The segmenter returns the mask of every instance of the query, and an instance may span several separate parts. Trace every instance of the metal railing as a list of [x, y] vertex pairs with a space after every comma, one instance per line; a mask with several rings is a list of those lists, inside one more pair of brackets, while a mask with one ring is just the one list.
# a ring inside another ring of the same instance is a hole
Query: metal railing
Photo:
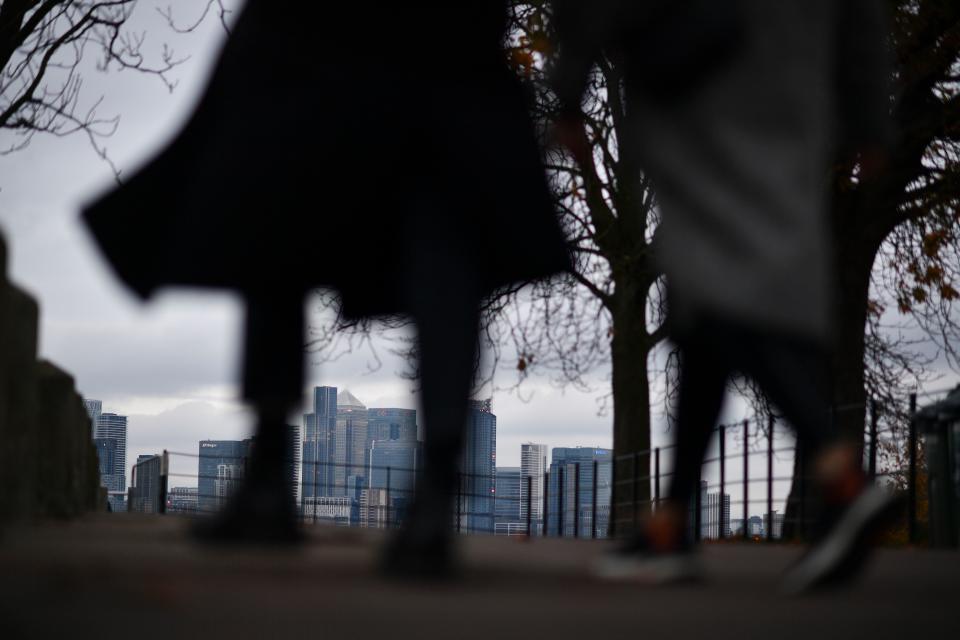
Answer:
[[[618, 523], [637, 522], [664, 501], [664, 482], [674, 474], [664, 469], [664, 455], [676, 448], [673, 444], [613, 457], [607, 462], [594, 459], [585, 483], [580, 462], [564, 462], [557, 467], [555, 478], [548, 472], [542, 476], [542, 495], [533, 495], [534, 476], [522, 475], [519, 490], [507, 497], [493, 493], [496, 475], [460, 473], [455, 487], [453, 527], [458, 533], [495, 533], [497, 529], [529, 536], [554, 536], [584, 538], [614, 537]], [[743, 514], [740, 537], [756, 540], [749, 522], [751, 505], [760, 505], [766, 520], [762, 537], [773, 540], [780, 526], [795, 525], [794, 532], [803, 538], [808, 526], [805, 508], [810, 479], [802, 472], [776, 476], [775, 463], [786, 453], [803, 469], [803, 448], [796, 446], [777, 446], [777, 436], [783, 429], [771, 418], [763, 424], [754, 419], [715, 427], [717, 454], [706, 458], [701, 467], [701, 484], [690, 507], [693, 539], [708, 537], [725, 538], [733, 536], [730, 510], [738, 505]], [[302, 460], [302, 479], [289, 481], [292, 495], [299, 496], [300, 518], [305, 523], [328, 521], [350, 526], [401, 527], [415, 494], [419, 469], [413, 468]], [[909, 542], [917, 542], [918, 435], [913, 420], [881, 426], [882, 409], [876, 401], [869, 402], [865, 430], [864, 465], [869, 477], [895, 479], [906, 487]], [[157, 467], [163, 476], [147, 484], [158, 488], [159, 513], [176, 511], [167, 484], [178, 477], [198, 481], [196, 515], [217, 511], [245, 474], [243, 457], [164, 451]], [[906, 467], [878, 468], [878, 456], [884, 440], [894, 448], [905, 447]], [[776, 512], [773, 505], [786, 499], [775, 495], [775, 486], [794, 485], [798, 511], [790, 518]], [[200, 474], [200, 459], [229, 460], [235, 469], [225, 475]], [[170, 458], [197, 458], [198, 474], [170, 472]], [[765, 473], [751, 474], [751, 459], [765, 456]], [[740, 460], [743, 467], [739, 479], [728, 478], [730, 463]], [[325, 482], [337, 468], [344, 470], [342, 484]], [[730, 433], [739, 431], [732, 444], [740, 443], [741, 452], [729, 452]], [[916, 411], [917, 394], [910, 394], [907, 416]], [[715, 482], [702, 481], [704, 469], [714, 469]], [[716, 508], [705, 509], [705, 497], [716, 496]], [[363, 477], [361, 485], [348, 486], [346, 478]], [[609, 481], [601, 480], [601, 466], [609, 466]], [[645, 456], [650, 461], [651, 473], [641, 473]], [[509, 517], [517, 520], [503, 520], [505, 501], [509, 506]], [[734, 501], [728, 490], [738, 490], [743, 497]], [[375, 475], [386, 480], [381, 485], [372, 482]], [[624, 474], [624, 464], [633, 468]]]

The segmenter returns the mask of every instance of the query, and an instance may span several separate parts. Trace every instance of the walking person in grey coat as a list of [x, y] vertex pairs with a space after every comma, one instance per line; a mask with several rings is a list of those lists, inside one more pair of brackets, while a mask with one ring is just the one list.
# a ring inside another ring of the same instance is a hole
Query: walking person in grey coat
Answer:
[[556, 88], [566, 111], [559, 131], [574, 127], [589, 65], [601, 54], [618, 58], [626, 68], [625, 93], [632, 113], [621, 143], [633, 145], [655, 187], [663, 219], [654, 243], [668, 284], [672, 339], [682, 348], [680, 391], [677, 413], [677, 458], [668, 503], [602, 572], [609, 577], [659, 581], [688, 577], [695, 571], [687, 532], [687, 509], [699, 478], [699, 469], [731, 375], [741, 373], [755, 379], [794, 427], [815, 462], [814, 469], [830, 518], [825, 536], [788, 576], [787, 589], [796, 592], [850, 576], [864, 534], [890, 506], [885, 494], [870, 485], [861, 470], [855, 444], [840, 442], [829, 421], [826, 362], [831, 338], [830, 236], [827, 218], [829, 167], [838, 152], [858, 153], [865, 171], [884, 148], [887, 96], [882, 5], [866, 0], [744, 0], [726, 3], [694, 1], [677, 8], [663, 2], [631, 3], [614, 0], [591, 4], [556, 2], [560, 49]]

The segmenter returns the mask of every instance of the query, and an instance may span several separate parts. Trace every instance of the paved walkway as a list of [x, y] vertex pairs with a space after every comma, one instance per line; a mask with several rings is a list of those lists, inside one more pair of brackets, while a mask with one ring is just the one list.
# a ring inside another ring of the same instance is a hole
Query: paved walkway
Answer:
[[612, 638], [804, 638], [897, 638], [901, 640], [960, 637], [960, 553], [897, 549], [880, 551], [861, 584], [843, 592], [791, 599], [777, 593], [778, 574], [799, 554], [799, 547], [735, 543], [706, 545], [703, 554], [709, 577], [703, 584], [654, 589], [597, 582], [589, 577], [587, 568], [608, 543], [553, 539], [528, 541], [465, 535], [462, 546], [463, 577], [443, 586], [386, 582], [375, 573], [378, 532], [315, 527], [307, 544], [296, 550], [211, 550], [193, 545], [180, 518], [115, 514], [69, 523], [55, 523], [7, 530], [0, 538], [0, 638], [38, 637], [227, 638], [317, 638], [332, 639], [527, 638], [597, 640]]

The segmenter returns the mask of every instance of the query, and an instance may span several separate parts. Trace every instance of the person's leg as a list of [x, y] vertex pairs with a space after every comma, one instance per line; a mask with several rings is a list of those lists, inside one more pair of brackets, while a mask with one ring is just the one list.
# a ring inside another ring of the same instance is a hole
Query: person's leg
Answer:
[[701, 573], [698, 564], [692, 556], [688, 522], [691, 499], [699, 488], [700, 470], [714, 425], [721, 408], [729, 371], [712, 347], [712, 333], [699, 332], [681, 337], [681, 362], [677, 411], [674, 469], [671, 474], [667, 500], [649, 517], [644, 519], [638, 531], [618, 550], [595, 567], [598, 576], [606, 579], [655, 584], [661, 584], [694, 579]]
[[788, 574], [784, 587], [788, 592], [798, 593], [814, 588], [842, 583], [856, 576], [868, 554], [870, 536], [893, 509], [894, 502], [886, 492], [869, 482], [863, 470], [857, 445], [841, 439], [832, 425], [827, 398], [829, 376], [825, 355], [814, 345], [786, 337], [759, 333], [742, 342], [751, 346], [740, 352], [743, 369], [757, 381], [796, 429], [798, 438], [811, 460], [814, 485], [818, 488], [822, 498], [818, 526], [818, 542]]
[[303, 367], [303, 324], [302, 295], [298, 292], [276, 292], [269, 296], [248, 296], [247, 318], [244, 350], [243, 397], [252, 405], [257, 417], [256, 430], [248, 457], [247, 471], [240, 487], [213, 521], [198, 526], [196, 533], [201, 539], [211, 542], [289, 543], [299, 540], [292, 473], [292, 432], [287, 423], [287, 413], [302, 393]]
[[721, 409], [726, 385], [730, 370], [705, 339], [700, 338], [682, 345], [679, 394], [676, 425], [676, 456], [668, 494], [670, 502], [686, 516], [692, 498], [699, 489], [700, 471], [714, 426]]
[[418, 470], [416, 492], [405, 527], [389, 544], [384, 561], [384, 571], [403, 576], [437, 577], [448, 573], [453, 519], [453, 504], [468, 412], [468, 403], [474, 379], [477, 356], [480, 296], [473, 270], [468, 260], [457, 250], [455, 221], [444, 215], [429, 215], [429, 202], [420, 207], [424, 213], [407, 224], [408, 250], [404, 266], [403, 299], [416, 324], [421, 407], [420, 419], [424, 427], [423, 463]]

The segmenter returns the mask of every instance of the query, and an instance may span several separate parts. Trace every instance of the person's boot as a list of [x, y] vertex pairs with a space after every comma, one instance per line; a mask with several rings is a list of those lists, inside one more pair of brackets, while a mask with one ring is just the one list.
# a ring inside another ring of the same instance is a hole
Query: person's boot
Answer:
[[394, 533], [387, 543], [381, 557], [380, 569], [388, 577], [404, 579], [437, 580], [448, 579], [454, 575], [452, 526], [453, 522], [452, 495], [452, 483], [435, 479], [421, 484], [411, 508], [405, 526]]
[[822, 471], [820, 481], [824, 494], [824, 505], [813, 546], [787, 571], [782, 586], [784, 592], [792, 596], [816, 590], [842, 586], [849, 583], [859, 576], [870, 554], [873, 538], [897, 512], [898, 500], [889, 492], [871, 482], [855, 462], [852, 453], [841, 453], [839, 447], [823, 457], [850, 458], [850, 464], [840, 464], [841, 469]]
[[239, 543], [244, 544], [287, 545], [301, 541], [302, 535], [298, 525], [297, 512], [291, 478], [287, 477], [288, 461], [285, 455], [287, 448], [284, 424], [261, 424], [261, 428], [254, 442], [248, 465], [248, 472], [237, 491], [229, 498], [225, 507], [210, 520], [198, 522], [194, 530], [195, 536], [202, 541], [217, 544]]
[[667, 504], [656, 513], [641, 523], [639, 530], [617, 548], [600, 559], [592, 568], [592, 573], [597, 577], [607, 581], [636, 583], [653, 586], [695, 581], [702, 576], [702, 568], [693, 547], [685, 531], [686, 520], [680, 511]]

